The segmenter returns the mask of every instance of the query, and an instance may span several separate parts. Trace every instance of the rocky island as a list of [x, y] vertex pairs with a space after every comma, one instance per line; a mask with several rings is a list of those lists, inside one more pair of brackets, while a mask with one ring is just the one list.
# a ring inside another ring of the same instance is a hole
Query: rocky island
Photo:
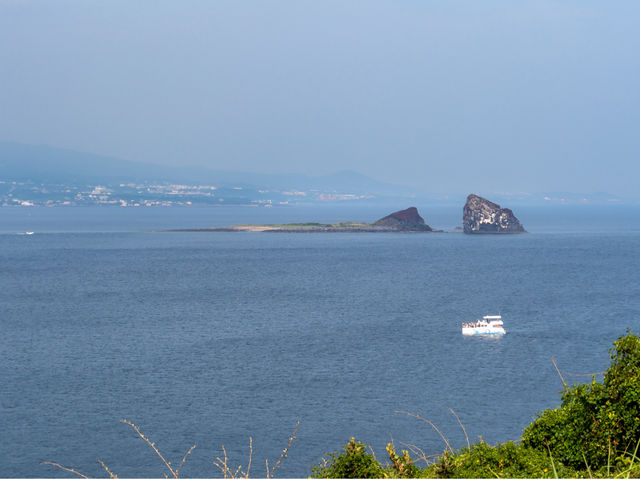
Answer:
[[243, 231], [256, 232], [299, 233], [372, 233], [397, 232], [409, 233], [418, 232], [443, 232], [431, 228], [420, 215], [415, 206], [393, 213], [372, 223], [343, 222], [330, 224], [316, 223], [302, 223], [254, 225], [240, 225], [225, 227], [198, 229], [167, 230], [173, 232], [239, 232]]
[[463, 209], [463, 231], [467, 234], [503, 234], [528, 233], [510, 209], [502, 208], [498, 205], [486, 199], [476, 195], [470, 194]]

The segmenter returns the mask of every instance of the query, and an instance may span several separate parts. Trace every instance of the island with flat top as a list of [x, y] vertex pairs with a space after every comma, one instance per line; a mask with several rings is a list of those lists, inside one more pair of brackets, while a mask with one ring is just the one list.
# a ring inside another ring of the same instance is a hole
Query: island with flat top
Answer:
[[416, 207], [411, 207], [404, 210], [398, 211], [382, 218], [373, 223], [343, 222], [330, 224], [316, 223], [298, 223], [254, 225], [239, 225], [224, 227], [192, 229], [163, 230], [170, 232], [255, 232], [290, 233], [382, 233], [391, 232], [414, 233], [443, 232], [431, 228], [420, 215]]

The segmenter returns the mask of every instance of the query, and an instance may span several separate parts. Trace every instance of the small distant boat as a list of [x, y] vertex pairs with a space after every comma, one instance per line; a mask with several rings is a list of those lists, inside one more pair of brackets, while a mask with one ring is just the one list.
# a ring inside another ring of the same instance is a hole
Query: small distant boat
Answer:
[[35, 233], [32, 231], [29, 231], [25, 232], [25, 235], [32, 235]]
[[503, 327], [503, 323], [501, 315], [486, 315], [480, 320], [473, 322], [462, 323], [462, 335], [503, 335], [507, 333]]

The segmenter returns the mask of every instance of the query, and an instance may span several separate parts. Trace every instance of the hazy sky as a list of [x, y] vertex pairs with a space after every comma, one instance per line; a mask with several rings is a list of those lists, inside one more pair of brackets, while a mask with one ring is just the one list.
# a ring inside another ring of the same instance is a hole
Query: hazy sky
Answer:
[[379, 1], [375, 0], [207, 1], [63, 1], [0, 0], [0, 140], [45, 144], [141, 161], [168, 164], [199, 164], [222, 169], [323, 174], [350, 168], [376, 178], [441, 191], [554, 191], [634, 193], [640, 177], [640, 2], [634, 1]]

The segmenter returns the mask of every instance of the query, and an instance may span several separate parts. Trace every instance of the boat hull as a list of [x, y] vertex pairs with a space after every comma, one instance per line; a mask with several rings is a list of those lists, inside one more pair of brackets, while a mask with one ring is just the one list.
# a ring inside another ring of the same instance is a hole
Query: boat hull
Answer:
[[462, 334], [471, 336], [480, 335], [503, 335], [507, 332], [502, 328], [462, 328]]

